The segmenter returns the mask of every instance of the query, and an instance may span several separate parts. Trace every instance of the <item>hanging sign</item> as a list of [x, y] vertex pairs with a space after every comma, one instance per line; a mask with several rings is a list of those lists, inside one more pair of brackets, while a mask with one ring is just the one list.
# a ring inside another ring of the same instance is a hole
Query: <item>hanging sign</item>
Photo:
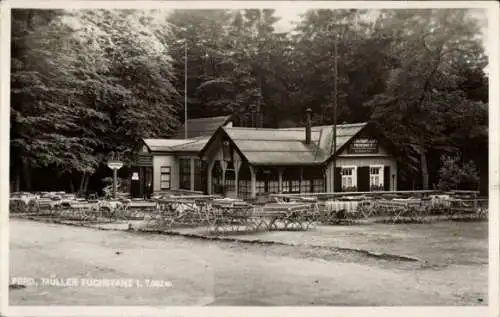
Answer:
[[374, 139], [362, 138], [354, 140], [351, 144], [350, 144], [348, 152], [351, 154], [369, 154], [378, 153], [378, 141]]
[[109, 168], [113, 170], [118, 170], [123, 167], [123, 162], [122, 162], [118, 160], [109, 160], [107, 165], [108, 165]]
[[137, 172], [134, 172], [132, 175], [132, 180], [139, 180], [139, 176]]

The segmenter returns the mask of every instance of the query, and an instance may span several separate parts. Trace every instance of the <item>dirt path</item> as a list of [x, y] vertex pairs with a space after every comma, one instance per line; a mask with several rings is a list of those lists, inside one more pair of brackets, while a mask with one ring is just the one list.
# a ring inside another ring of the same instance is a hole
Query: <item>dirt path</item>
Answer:
[[[237, 243], [203, 241], [169, 236], [98, 230], [22, 220], [11, 219], [10, 228], [11, 237], [10, 264], [11, 277], [31, 277], [37, 284], [10, 291], [10, 305], [250, 305], [254, 306], [295, 305], [472, 305], [485, 304], [487, 300], [487, 265], [457, 265], [439, 269], [422, 267], [421, 263], [404, 263], [384, 261], [342, 254], [334, 254], [296, 247], [252, 245]], [[129, 279], [132, 284], [119, 287], [90, 287], [82, 284], [80, 280]], [[79, 285], [65, 287], [44, 285], [42, 279], [57, 276], [52, 282], [64, 282], [68, 278], [75, 278]], [[156, 284], [152, 285], [148, 280], [154, 280]]]

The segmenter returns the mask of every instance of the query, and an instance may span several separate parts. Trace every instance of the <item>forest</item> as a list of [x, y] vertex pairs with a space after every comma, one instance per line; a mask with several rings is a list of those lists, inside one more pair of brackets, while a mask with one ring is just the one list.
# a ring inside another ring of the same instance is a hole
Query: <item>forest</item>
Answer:
[[[278, 32], [275, 25], [280, 19], [273, 9], [210, 10], [48, 10], [13, 9], [12, 15], [11, 58], [11, 103], [10, 156], [11, 190], [64, 190], [70, 192], [87, 192], [103, 186], [102, 179], [112, 174], [105, 164], [111, 153], [118, 153], [127, 164], [131, 164], [141, 138], [168, 138], [183, 121], [185, 94], [190, 118], [232, 114], [235, 125], [273, 128], [303, 125], [305, 108], [312, 108], [314, 125], [333, 124], [333, 105], [337, 104], [337, 123], [371, 122], [395, 147], [399, 164], [401, 189], [426, 189], [463, 186], [488, 192], [488, 78], [484, 70], [488, 63], [482, 29], [486, 26], [472, 11], [464, 9], [357, 10], [310, 9], [286, 32]], [[121, 177], [127, 177], [127, 167], [119, 171]], [[184, 74], [187, 55], [187, 79]]]

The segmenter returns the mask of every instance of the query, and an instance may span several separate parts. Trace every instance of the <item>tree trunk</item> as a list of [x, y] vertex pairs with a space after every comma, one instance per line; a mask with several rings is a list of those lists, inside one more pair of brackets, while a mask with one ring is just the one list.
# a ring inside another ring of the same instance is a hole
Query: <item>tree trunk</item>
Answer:
[[72, 177], [72, 173], [70, 173], [68, 174], [69, 182], [70, 193], [74, 193], [75, 191]]
[[86, 173], [85, 174], [84, 178], [85, 178], [84, 182], [83, 191], [82, 193], [85, 195], [86, 195], [88, 186], [89, 179], [90, 175]]
[[420, 136], [419, 138], [419, 142], [420, 162], [421, 167], [422, 185], [422, 189], [424, 190], [428, 190], [429, 188], [429, 178], [427, 162], [427, 157], [426, 157], [424, 141], [422, 136]]
[[22, 158], [23, 179], [24, 181], [24, 190], [27, 191], [31, 191], [31, 176], [29, 163], [26, 158]]
[[81, 196], [83, 193], [84, 184], [86, 176], [86, 172], [84, 172], [81, 177], [80, 185], [79, 187], [79, 191], [78, 191]]
[[21, 171], [19, 167], [19, 164], [15, 164], [17, 165], [14, 172], [15, 172], [15, 179], [14, 190], [15, 192], [19, 192], [20, 191], [21, 175]]

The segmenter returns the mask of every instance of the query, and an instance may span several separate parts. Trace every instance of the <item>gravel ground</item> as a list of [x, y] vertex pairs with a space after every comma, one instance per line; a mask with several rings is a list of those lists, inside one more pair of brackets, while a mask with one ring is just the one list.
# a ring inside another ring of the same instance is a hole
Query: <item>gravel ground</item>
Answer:
[[[310, 232], [274, 232], [258, 238], [287, 242], [293, 241], [297, 246], [251, 244], [239, 242], [210, 241], [153, 234], [101, 230], [16, 219], [11, 219], [10, 226], [11, 241], [10, 270], [11, 279], [22, 277], [32, 278], [26, 287], [10, 290], [10, 305], [209, 305], [268, 306], [323, 305], [349, 306], [482, 305], [487, 304], [487, 223], [439, 223], [434, 226], [424, 225], [386, 225], [322, 227]], [[414, 255], [424, 260], [417, 262], [406, 262], [368, 257], [359, 253], [334, 250], [332, 246], [350, 247], [394, 254]], [[131, 284], [108, 286], [82, 284], [95, 280], [121, 280]], [[69, 281], [72, 285], [49, 285]]]

